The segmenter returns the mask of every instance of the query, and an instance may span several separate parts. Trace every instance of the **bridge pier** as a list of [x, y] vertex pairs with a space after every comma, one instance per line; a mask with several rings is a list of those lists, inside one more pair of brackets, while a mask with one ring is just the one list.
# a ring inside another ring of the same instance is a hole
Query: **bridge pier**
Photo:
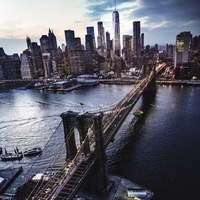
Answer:
[[77, 151], [76, 143], [75, 141], [74, 126], [77, 121], [76, 115], [78, 114], [73, 112], [68, 111], [68, 112], [60, 114], [63, 122], [64, 130], [65, 141], [68, 141], [65, 143], [66, 147], [66, 160], [71, 159], [76, 155]]
[[108, 185], [108, 178], [106, 165], [107, 159], [104, 146], [103, 129], [102, 123], [103, 113], [86, 113], [82, 114], [77, 112], [67, 111], [69, 112], [62, 113], [61, 116], [63, 122], [64, 130], [66, 145], [66, 159], [73, 159], [77, 152], [76, 140], [74, 130], [74, 128], [77, 128], [79, 135], [81, 145], [83, 142], [84, 153], [86, 157], [91, 151], [88, 137], [86, 137], [89, 129], [91, 126], [95, 136], [95, 154], [96, 158], [93, 169], [91, 171], [87, 182], [85, 188], [89, 191], [100, 195], [104, 195], [106, 193]]
[[100, 114], [97, 113], [93, 118], [94, 122], [94, 126], [96, 141], [96, 159], [95, 164], [92, 171], [91, 172], [89, 179], [85, 188], [89, 191], [93, 193], [95, 193], [102, 196], [103, 194], [104, 196], [107, 192], [108, 182], [107, 165], [106, 167], [107, 159], [107, 158], [104, 146], [103, 130], [102, 121], [103, 115], [102, 113]]
[[154, 77], [151, 81], [148, 86], [145, 90], [144, 92], [155, 92], [156, 90], [156, 78]]
[[144, 92], [155, 92], [156, 90], [156, 67], [154, 64], [153, 69], [153, 77], [147, 88], [146, 88]]

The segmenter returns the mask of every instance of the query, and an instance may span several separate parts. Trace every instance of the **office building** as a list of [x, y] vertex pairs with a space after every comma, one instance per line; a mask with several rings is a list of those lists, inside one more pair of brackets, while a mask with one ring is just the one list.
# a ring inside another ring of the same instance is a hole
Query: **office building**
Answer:
[[91, 53], [95, 52], [94, 51], [94, 45], [93, 41], [94, 43], [93, 36], [91, 35], [85, 35], [85, 44], [86, 50], [90, 52]]
[[49, 48], [52, 52], [53, 49], [53, 51], [57, 50], [57, 40], [55, 35], [53, 31], [54, 30], [50, 30], [49, 28], [48, 38], [49, 36]]
[[194, 38], [193, 36], [192, 43], [192, 48], [194, 52], [196, 52], [200, 53], [200, 36], [195, 36]]
[[87, 35], [91, 35], [93, 39], [93, 50], [96, 51], [96, 45], [95, 36], [94, 27], [93, 26], [91, 27], [87, 27]]
[[128, 35], [123, 35], [123, 45], [122, 56], [125, 61], [125, 63], [129, 66], [132, 61], [133, 53], [133, 40], [132, 36]]
[[106, 44], [107, 54], [107, 58], [111, 58], [112, 52], [112, 40], [110, 38], [110, 34], [107, 30], [106, 35]]
[[63, 52], [61, 48], [60, 47], [57, 49], [56, 58], [55, 56], [56, 69], [53, 65], [55, 63], [52, 63], [52, 68], [53, 72], [55, 76], [60, 78], [64, 78], [68, 75], [70, 74], [69, 65], [69, 58], [66, 52]]
[[21, 71], [22, 79], [32, 79], [31, 73], [31, 69], [33, 69], [31, 59], [31, 52], [29, 50], [25, 50], [20, 56], [21, 62]]
[[65, 49], [66, 47], [64, 43], [61, 45], [62, 52], [65, 52]]
[[69, 73], [70, 73], [76, 76], [77, 75], [79, 75], [85, 73], [85, 67], [83, 63], [83, 52], [81, 43], [81, 39], [78, 37], [76, 38], [73, 30], [65, 30], [66, 47], [67, 53], [69, 60]]
[[66, 30], [64, 31], [65, 33], [66, 47], [67, 52], [68, 52], [73, 49], [75, 49], [74, 44], [74, 42], [75, 34], [73, 30]]
[[174, 59], [174, 51], [175, 53], [174, 49], [175, 51], [175, 46], [171, 44], [166, 44], [165, 53], [167, 58], [170, 59]]
[[141, 36], [141, 52], [144, 52], [144, 33], [142, 33]]
[[19, 54], [8, 55], [5, 53], [3, 48], [1, 46], [0, 49], [0, 79], [21, 79], [21, 69], [20, 71], [21, 65], [21, 61], [18, 55]]
[[175, 62], [175, 68], [179, 62], [179, 64], [188, 63], [190, 61], [191, 57], [192, 34], [189, 32], [182, 32], [176, 36], [176, 45]]
[[52, 74], [53, 76], [52, 61], [50, 53], [42, 53], [43, 65], [44, 65], [45, 73], [45, 78], [50, 78], [51, 76]]
[[121, 55], [120, 39], [120, 24], [119, 13], [116, 9], [116, 5], [115, 8], [115, 9], [112, 15], [113, 23], [113, 34], [114, 32], [113, 39], [113, 47], [114, 55], [119, 56]]
[[31, 41], [30, 37], [27, 36], [26, 38], [27, 46], [28, 50], [31, 51]]
[[40, 39], [41, 52], [44, 53], [48, 53], [50, 49], [49, 38], [47, 35], [42, 35]]
[[43, 63], [42, 54], [40, 47], [36, 42], [32, 42], [31, 45], [31, 54], [33, 66], [32, 65], [33, 69], [31, 69], [31, 72], [33, 73], [32, 76], [31, 74], [32, 78], [44, 78], [45, 76], [45, 71]]
[[10, 80], [11, 79], [19, 79], [23, 78], [21, 76], [21, 61], [18, 55], [19, 54], [8, 55], [4, 54], [6, 55], [2, 57], [0, 55], [0, 61], [1, 69], [3, 76], [1, 74], [2, 78]]
[[134, 44], [133, 48], [134, 46], [133, 51], [134, 57], [139, 57], [141, 56], [141, 52], [140, 37], [140, 21], [134, 21], [133, 24], [133, 46]]
[[106, 53], [106, 49], [105, 38], [105, 31], [103, 26], [103, 22], [98, 22], [97, 24], [98, 30], [97, 43], [98, 47], [97, 50], [100, 55], [105, 57]]

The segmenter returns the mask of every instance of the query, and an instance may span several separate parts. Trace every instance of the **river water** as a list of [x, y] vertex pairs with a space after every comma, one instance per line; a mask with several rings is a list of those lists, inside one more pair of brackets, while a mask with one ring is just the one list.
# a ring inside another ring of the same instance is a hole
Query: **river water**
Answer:
[[[155, 200], [176, 199], [200, 199], [200, 130], [199, 126], [200, 118], [199, 112], [200, 108], [200, 88], [188, 86], [168, 86], [158, 85], [156, 93], [149, 93], [142, 96], [132, 110], [118, 132], [113, 143], [110, 143], [107, 149], [108, 163], [108, 172], [125, 177], [153, 191]], [[69, 110], [82, 112], [85, 111], [101, 110], [105, 108], [111, 108], [118, 102], [131, 90], [132, 86], [128, 85], [107, 85], [101, 84], [97, 86], [81, 88], [70, 92], [66, 94], [59, 94], [43, 92], [36, 90], [23, 90], [23, 87], [10, 88], [1, 85], [0, 90], [0, 146], [7, 149], [11, 153], [16, 146], [22, 151], [30, 147], [40, 146], [46, 150], [39, 159], [34, 157], [30, 158], [25, 157], [19, 161], [0, 162], [0, 169], [23, 166], [24, 172], [12, 186], [6, 191], [13, 194], [15, 186], [26, 179], [26, 175], [32, 170], [33, 173], [42, 171], [51, 161], [51, 160], [62, 145], [64, 137], [60, 114]], [[138, 118], [133, 115], [133, 111], [140, 109], [144, 111], [144, 115]], [[61, 155], [66, 156], [62, 147]]]

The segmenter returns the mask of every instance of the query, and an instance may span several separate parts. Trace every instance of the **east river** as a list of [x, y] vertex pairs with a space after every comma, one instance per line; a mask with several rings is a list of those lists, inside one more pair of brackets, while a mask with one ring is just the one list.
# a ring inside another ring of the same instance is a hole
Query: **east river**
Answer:
[[[179, 200], [200, 200], [200, 91], [200, 87], [185, 86], [157, 85], [157, 89], [156, 93], [143, 95], [135, 105], [116, 135], [114, 142], [109, 145], [107, 149], [108, 162], [107, 164], [109, 173], [124, 177], [141, 185], [154, 192], [154, 200], [176, 199]], [[23, 181], [31, 170], [38, 173], [44, 169], [51, 160], [55, 158], [56, 148], [63, 142], [64, 138], [60, 114], [69, 110], [82, 112], [106, 109], [109, 111], [116, 104], [130, 91], [133, 86], [129, 85], [107, 85], [101, 84], [94, 87], [79, 88], [66, 94], [61, 94], [42, 92], [38, 90], [23, 89], [23, 87], [17, 87], [11, 88], [0, 85], [0, 147], [5, 148], [9, 152], [13, 152], [13, 149], [17, 147], [22, 151], [37, 146], [47, 149], [42, 155], [38, 162], [36, 157], [31, 158], [25, 157], [19, 161], [0, 161], [0, 169], [4, 169], [8, 167], [18, 167], [22, 166], [24, 170], [20, 176]], [[139, 109], [145, 113], [138, 118], [133, 115], [133, 112]], [[16, 183], [6, 191], [13, 194]], [[53, 140], [52, 136], [56, 132], [60, 132], [58, 133]], [[21, 179], [15, 182], [21, 182]]]

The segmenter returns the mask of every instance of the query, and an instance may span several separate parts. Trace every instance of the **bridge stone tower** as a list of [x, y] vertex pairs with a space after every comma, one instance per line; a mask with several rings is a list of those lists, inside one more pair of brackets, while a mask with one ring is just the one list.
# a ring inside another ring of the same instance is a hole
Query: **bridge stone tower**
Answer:
[[153, 71], [153, 77], [147, 88], [146, 87], [145, 92], [155, 92], [156, 90], [156, 68], [155, 64], [149, 64], [149, 67], [150, 71]]
[[77, 138], [75, 138], [75, 134], [74, 129], [76, 128], [78, 131], [80, 142], [83, 146], [83, 151], [86, 156], [92, 153], [88, 137], [86, 137], [88, 133], [88, 129], [92, 127], [95, 137], [95, 149], [94, 153], [96, 157], [94, 166], [90, 174], [88, 182], [87, 180], [86, 188], [91, 192], [98, 193], [96, 194], [102, 195], [106, 193], [108, 185], [108, 178], [106, 165], [107, 159], [104, 146], [103, 130], [102, 123], [103, 113], [84, 113], [82, 114], [77, 112], [67, 111], [69, 112], [62, 113], [61, 116], [63, 122], [65, 139], [66, 143], [66, 160], [73, 159], [76, 154], [78, 150], [76, 143]]

